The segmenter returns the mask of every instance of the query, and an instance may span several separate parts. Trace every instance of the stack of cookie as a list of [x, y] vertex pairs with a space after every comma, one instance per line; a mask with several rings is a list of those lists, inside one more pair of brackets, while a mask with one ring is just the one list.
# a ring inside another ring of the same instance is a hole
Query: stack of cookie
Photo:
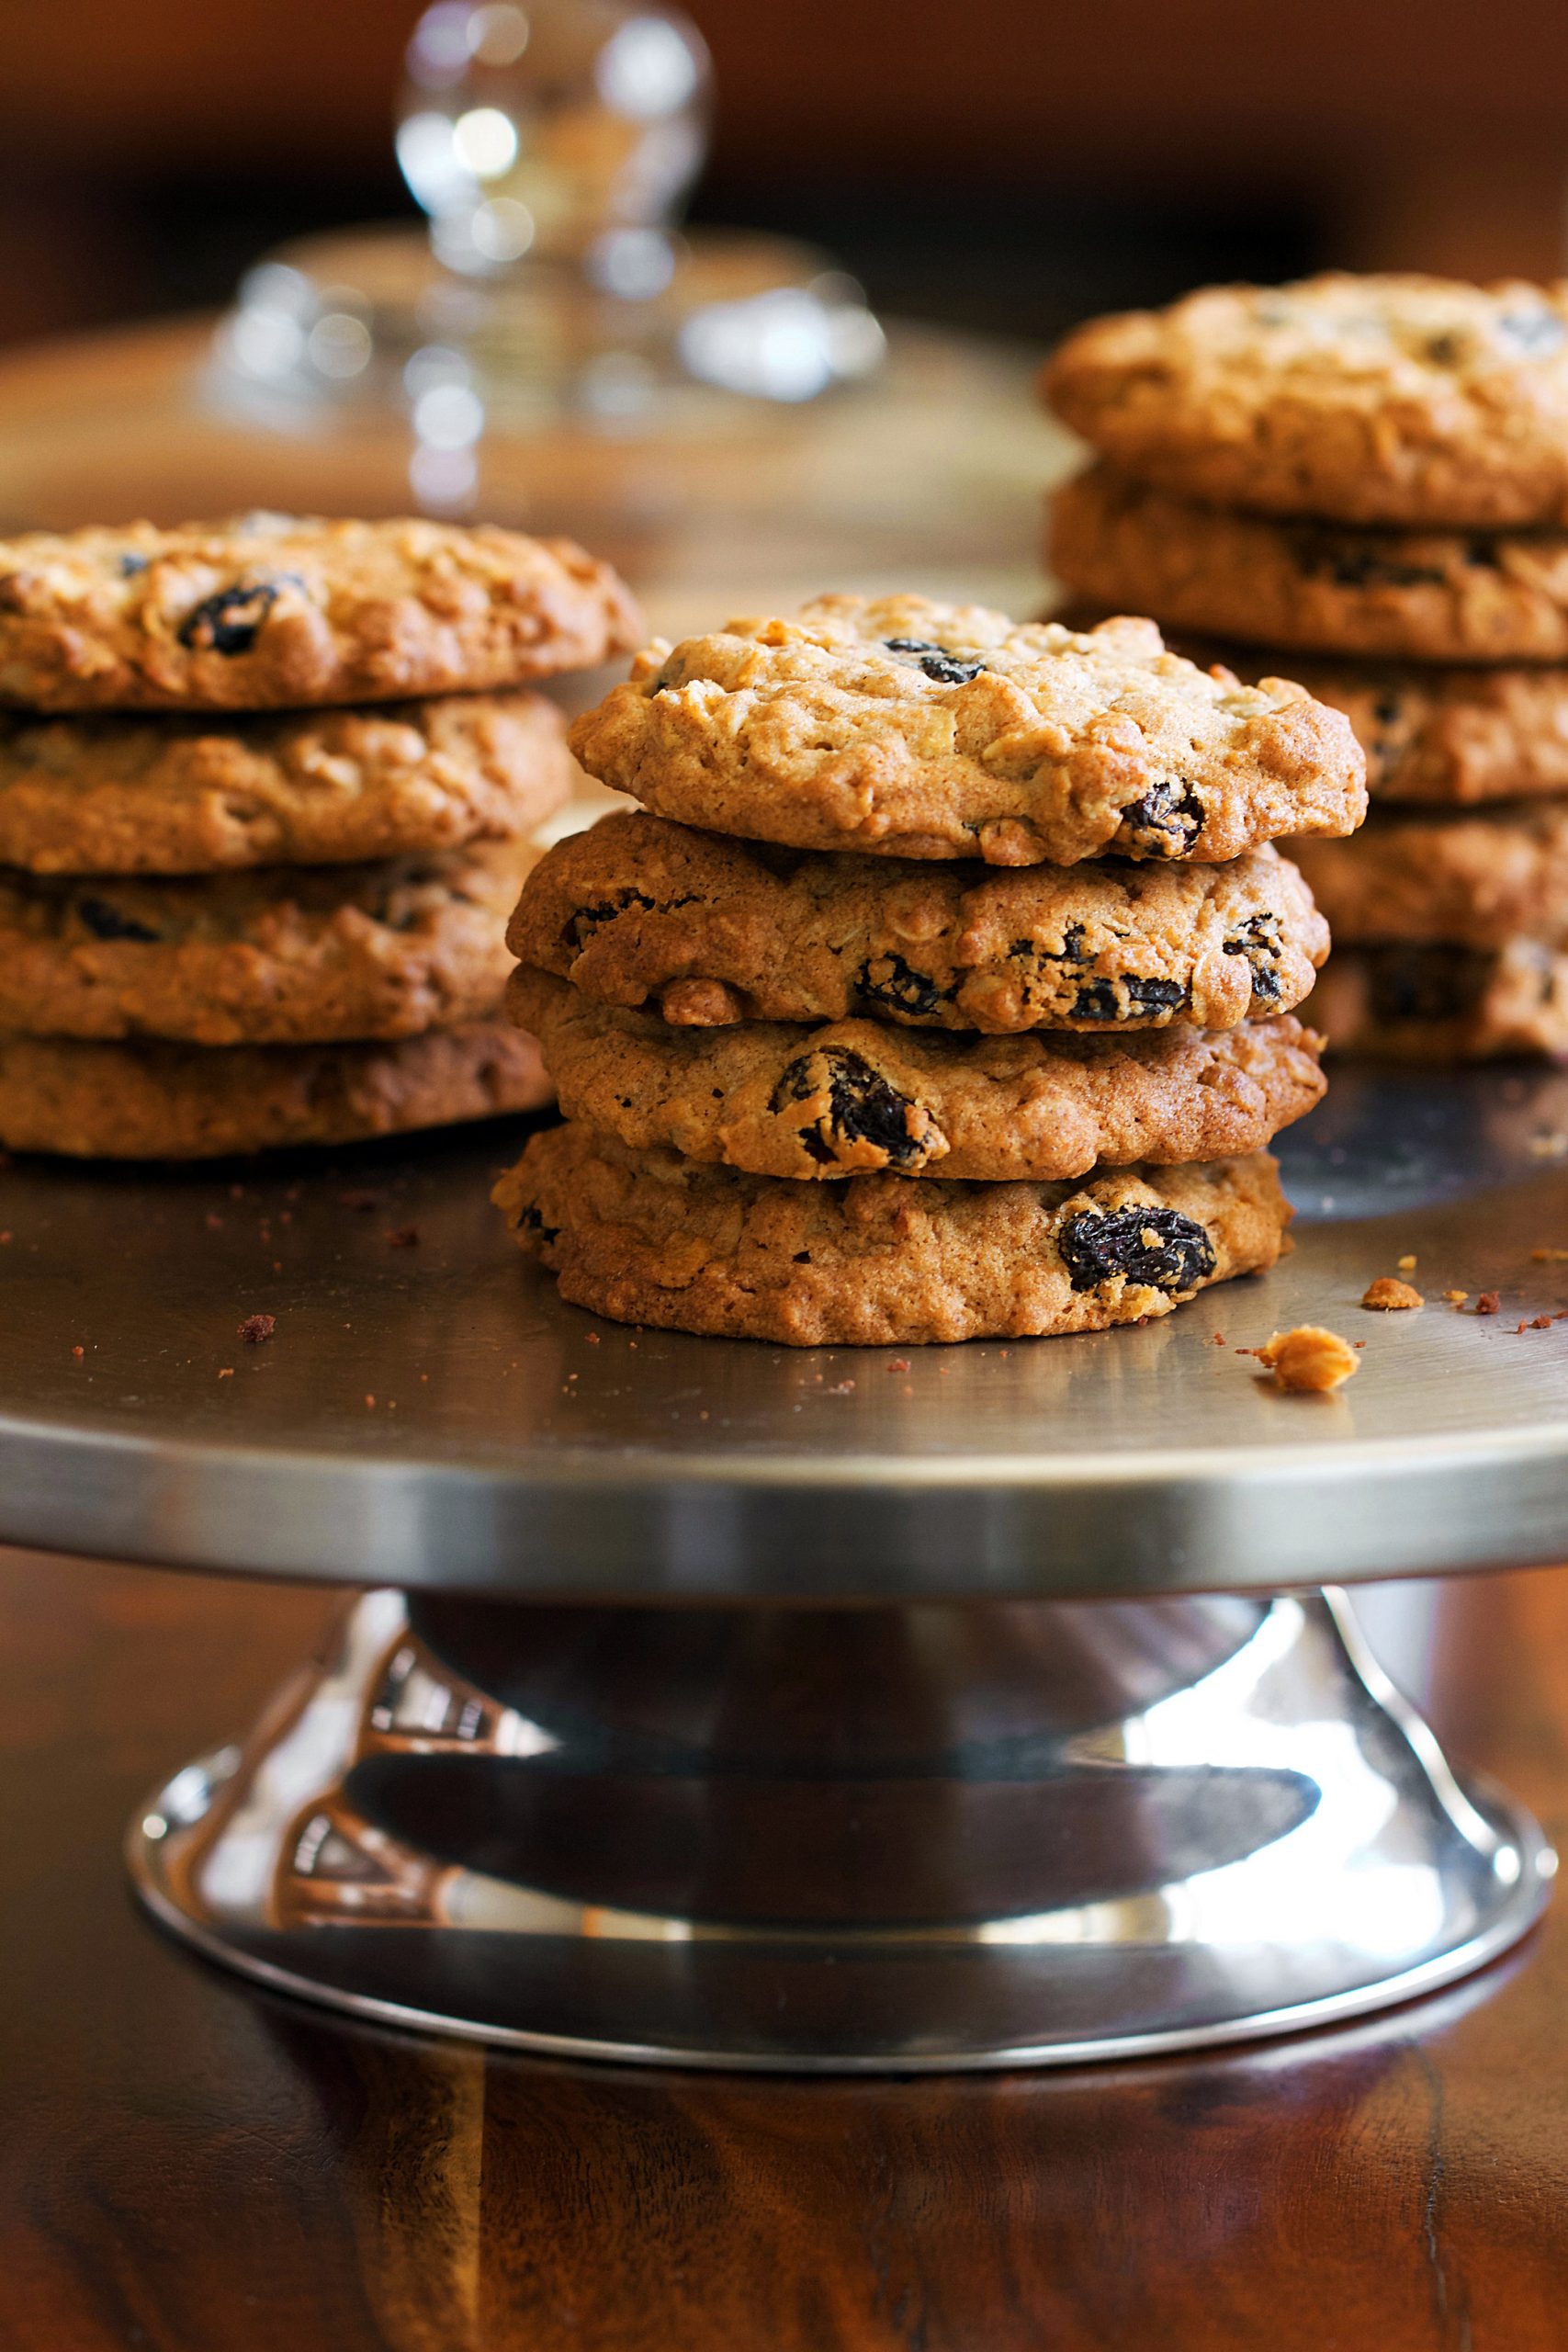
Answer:
[[526, 836], [568, 795], [575, 770], [555, 707], [523, 683], [601, 660], [636, 641], [636, 613], [617, 579], [570, 545], [425, 523], [322, 523], [258, 515], [227, 525], [35, 535], [0, 544], [0, 1146], [93, 1156], [193, 1157], [355, 1138], [537, 1106], [550, 1092], [533, 1043], [501, 1016], [506, 917], [535, 854]]
[[1278, 289], [1210, 288], [1168, 310], [1096, 322], [1067, 339], [1046, 374], [1046, 397], [1101, 459], [1056, 497], [1050, 558], [1059, 580], [1094, 610], [1147, 610], [1250, 678], [1280, 666], [1348, 715], [1366, 751], [1377, 809], [1354, 843], [1302, 843], [1302, 865], [1336, 933], [1336, 955], [1309, 1011], [1337, 1046], [1426, 1059], [1568, 1049], [1568, 288], [1510, 284], [1486, 288], [1423, 277], [1333, 276]]
[[1347, 721], [1292, 687], [1244, 688], [1166, 652], [1152, 623], [1120, 620], [1086, 634], [911, 597], [833, 599], [641, 655], [630, 678], [573, 729], [572, 746], [590, 773], [644, 804], [558, 844], [529, 877], [509, 938], [521, 961], [509, 1001], [540, 1042], [570, 1124], [535, 1139], [494, 1195], [520, 1243], [557, 1271], [566, 1297], [620, 1319], [798, 1344], [907, 1342], [1088, 1330], [1161, 1314], [1206, 1285], [1274, 1262], [1289, 1216], [1266, 1145], [1321, 1093], [1314, 1040], [1292, 1015], [1327, 950], [1326, 932], [1298, 874], [1270, 845], [1281, 832], [1349, 831], [1364, 810], [1363, 763]]

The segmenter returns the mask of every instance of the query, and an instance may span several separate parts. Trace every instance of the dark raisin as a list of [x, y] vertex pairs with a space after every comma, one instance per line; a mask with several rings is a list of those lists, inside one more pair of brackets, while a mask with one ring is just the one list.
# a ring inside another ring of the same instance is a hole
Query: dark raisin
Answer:
[[1100, 978], [1080, 987], [1073, 1007], [1075, 1016], [1083, 1019], [1113, 1023], [1123, 1017], [1114, 983], [1108, 978]]
[[250, 651], [284, 582], [302, 585], [292, 574], [237, 582], [205, 597], [192, 608], [177, 631], [178, 641], [188, 650], [209, 650], [230, 656]]
[[76, 910], [82, 921], [99, 941], [130, 941], [155, 944], [161, 938], [159, 932], [133, 917], [125, 915], [106, 900], [94, 897], [84, 897], [75, 901]]
[[794, 1254], [793, 1262], [799, 1264], [808, 1264], [812, 1262], [810, 1250], [802, 1250]]
[[1214, 1249], [1203, 1226], [1175, 1210], [1134, 1206], [1114, 1211], [1086, 1211], [1070, 1219], [1059, 1232], [1058, 1248], [1075, 1292], [1091, 1291], [1119, 1273], [1133, 1283], [1174, 1294], [1190, 1289], [1215, 1269]]
[[1470, 568], [1495, 569], [1498, 561], [1498, 545], [1495, 537], [1478, 536], [1467, 539], [1463, 559]]
[[127, 550], [118, 557], [117, 569], [121, 579], [130, 579], [138, 576], [149, 568], [149, 558]]
[[1047, 960], [1081, 964], [1092, 961], [1092, 954], [1084, 947], [1084, 926], [1075, 923], [1068, 927], [1060, 948], [1054, 950], [1044, 947], [1030, 938], [1016, 940], [1010, 945], [1009, 957], [1035, 961]]
[[930, 977], [916, 970], [900, 956], [890, 952], [863, 962], [854, 985], [860, 1003], [913, 1019], [931, 1018], [951, 997], [952, 991], [941, 989]]
[[1282, 951], [1279, 917], [1272, 912], [1264, 912], [1247, 920], [1224, 943], [1224, 954], [1245, 956], [1250, 965], [1253, 1004], [1261, 1006], [1279, 1002], [1283, 989], [1276, 965]]
[[567, 923], [563, 935], [565, 944], [575, 950], [585, 945], [597, 927], [633, 909], [651, 911], [656, 902], [636, 888], [628, 886], [611, 898], [576, 910]]
[[531, 1203], [522, 1208], [518, 1221], [521, 1228], [538, 1237], [547, 1246], [552, 1244], [558, 1237], [559, 1228], [547, 1227], [538, 1205]]
[[1455, 1018], [1472, 1009], [1484, 988], [1494, 960], [1485, 955], [1443, 946], [1413, 946], [1373, 949], [1368, 958], [1370, 1002], [1374, 1017], [1382, 1022], [1438, 1021]]
[[1122, 810], [1120, 833], [1130, 844], [1157, 857], [1181, 857], [1190, 850], [1201, 830], [1206, 813], [1201, 800], [1191, 786], [1179, 778], [1154, 787]]
[[770, 1108], [774, 1114], [827, 1091], [829, 1105], [813, 1128], [801, 1130], [799, 1139], [807, 1155], [821, 1165], [830, 1165], [840, 1159], [842, 1146], [866, 1142], [884, 1154], [888, 1165], [900, 1169], [922, 1164], [929, 1149], [920, 1131], [930, 1123], [912, 1119], [914, 1105], [856, 1052], [831, 1046], [803, 1055], [786, 1066], [771, 1098]]
[[1543, 357], [1558, 352], [1568, 334], [1568, 327], [1556, 312], [1544, 309], [1505, 312], [1497, 322], [1500, 336], [1524, 356]]
[[1393, 556], [1384, 545], [1370, 537], [1332, 532], [1310, 524], [1292, 532], [1290, 541], [1298, 566], [1307, 577], [1326, 576], [1338, 585], [1354, 588], [1382, 585], [1398, 587], [1443, 583], [1446, 575], [1440, 566], [1417, 565]]
[[1112, 1022], [1134, 1019], [1143, 1012], [1177, 1011], [1187, 1002], [1188, 993], [1183, 984], [1161, 978], [1122, 974], [1119, 979], [1100, 978], [1081, 986], [1074, 1006], [1075, 1017], [1095, 1021]]
[[918, 656], [918, 666], [934, 684], [955, 684], [968, 683], [987, 666], [981, 658], [953, 655], [930, 641], [897, 638], [883, 641], [888, 650]]

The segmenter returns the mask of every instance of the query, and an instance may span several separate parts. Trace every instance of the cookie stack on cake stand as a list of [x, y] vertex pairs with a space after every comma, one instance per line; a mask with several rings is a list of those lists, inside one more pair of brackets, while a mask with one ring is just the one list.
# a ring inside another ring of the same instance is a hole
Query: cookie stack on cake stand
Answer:
[[1334, 930], [1337, 951], [1309, 1011], [1336, 1046], [1427, 1060], [1568, 1049], [1568, 289], [1514, 283], [1486, 288], [1425, 277], [1329, 276], [1280, 288], [1208, 288], [1163, 311], [1097, 321], [1067, 339], [1046, 374], [1047, 399], [1100, 452], [1100, 462], [1057, 495], [1049, 556], [1059, 580], [1094, 609], [1146, 611], [1253, 679], [1280, 667], [1349, 716], [1367, 753], [1374, 815], [1354, 842], [1302, 842], [1301, 863]]
[[0, 1146], [90, 1156], [194, 1157], [352, 1139], [538, 1106], [550, 1093], [534, 1043], [501, 1016], [505, 919], [536, 854], [527, 836], [567, 797], [575, 772], [559, 715], [525, 683], [598, 661], [637, 641], [636, 610], [615, 574], [569, 544], [416, 521], [372, 524], [252, 516], [231, 524], [35, 535], [0, 544]]
[[1281, 833], [1350, 831], [1364, 812], [1363, 762], [1347, 721], [1293, 687], [1244, 688], [1167, 652], [1152, 623], [1122, 619], [1085, 634], [907, 596], [822, 598], [793, 618], [737, 621], [715, 636], [651, 648], [571, 738], [588, 772], [644, 804], [558, 844], [529, 876], [509, 938], [521, 960], [508, 1002], [540, 1042], [569, 1124], [534, 1139], [495, 1193], [518, 1241], [557, 1271], [566, 1297], [620, 1319], [800, 1344], [903, 1343], [1097, 1329], [1164, 1313], [1208, 1284], [1273, 1263], [1290, 1217], [1266, 1145], [1321, 1094], [1315, 1040], [1292, 1015], [1327, 951], [1326, 931], [1297, 871], [1269, 845]]

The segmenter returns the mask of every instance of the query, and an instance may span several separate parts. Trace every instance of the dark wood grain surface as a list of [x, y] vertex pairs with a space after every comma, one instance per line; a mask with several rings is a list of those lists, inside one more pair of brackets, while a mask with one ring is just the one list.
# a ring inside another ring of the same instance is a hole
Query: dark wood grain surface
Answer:
[[[820, 2085], [672, 2075], [536, 2063], [345, 2028], [254, 1994], [190, 1959], [134, 1914], [118, 1868], [118, 1839], [136, 1803], [173, 1764], [233, 1732], [312, 1640], [329, 1603], [321, 1595], [0, 1553], [3, 1784], [0, 1960], [0, 2345], [7, 2352], [1556, 2352], [1568, 2342], [1568, 1913], [1485, 1978], [1365, 2027], [1204, 2060], [1031, 2076]], [[1549, 1572], [1455, 1584], [1438, 1606], [1428, 1704], [1457, 1752], [1506, 1779], [1560, 1835], [1568, 1829], [1568, 1580]]]

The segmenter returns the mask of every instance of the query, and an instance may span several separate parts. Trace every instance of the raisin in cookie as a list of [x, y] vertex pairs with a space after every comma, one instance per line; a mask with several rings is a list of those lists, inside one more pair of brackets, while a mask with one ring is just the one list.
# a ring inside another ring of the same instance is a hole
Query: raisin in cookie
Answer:
[[0, 1033], [107, 1039], [161, 1037], [209, 1046], [302, 1044], [403, 1037], [492, 1015], [510, 973], [503, 927], [536, 851], [507, 842], [362, 867], [267, 870], [217, 877], [159, 879], [34, 877], [0, 870]]
[[1330, 274], [1280, 288], [1233, 286], [1201, 289], [1159, 312], [1135, 312], [1090, 322], [1066, 339], [1047, 368], [1043, 387], [1056, 413], [1128, 472], [1196, 500], [1280, 514], [1363, 524], [1516, 526], [1568, 524], [1568, 287], [1507, 282], [1486, 288], [1428, 277]]
[[1523, 934], [1559, 946], [1568, 945], [1568, 807], [1540, 805], [1459, 818], [1438, 813], [1376, 815], [1354, 843], [1301, 843], [1303, 864], [1338, 943], [1407, 942], [1492, 949]]
[[1568, 530], [1521, 534], [1383, 531], [1252, 516], [1200, 507], [1098, 466], [1062, 487], [1053, 501], [1047, 560], [1071, 594], [1102, 608], [1149, 610], [1168, 628], [1215, 633], [1276, 648], [1446, 662], [1568, 662]]
[[638, 615], [617, 575], [567, 540], [542, 541], [491, 526], [467, 528], [423, 520], [362, 522], [256, 514], [164, 530], [147, 524], [58, 535], [35, 533], [0, 542], [0, 703], [49, 711], [294, 707], [508, 686], [599, 662], [637, 642]]
[[641, 812], [615, 813], [551, 848], [528, 879], [507, 938], [521, 961], [570, 980], [584, 995], [615, 1006], [654, 1005], [668, 1023], [693, 1027], [747, 1021], [830, 1022], [863, 1015], [908, 1025], [1008, 1034], [1035, 1029], [1158, 1028], [1180, 1018], [1212, 1029], [1293, 1005], [1307, 993], [1328, 950], [1328, 933], [1295, 868], [1269, 847], [1220, 865], [1091, 864], [1000, 870], [788, 851], [698, 831]]
[[0, 864], [44, 874], [197, 874], [273, 864], [348, 863], [525, 833], [563, 804], [580, 774], [566, 747], [564, 718], [542, 695], [459, 695], [375, 708], [223, 718], [37, 718], [0, 713]]
[[976, 857], [993, 865], [1068, 864], [1111, 851], [1132, 859], [1226, 860], [1285, 832], [1352, 831], [1364, 810], [1364, 763], [1346, 720], [1285, 683], [1243, 688], [1168, 654], [1151, 623], [1119, 618], [1082, 636], [1051, 624], [1017, 625], [997, 612], [902, 596], [875, 601], [846, 596], [818, 599], [791, 620], [739, 620], [715, 636], [652, 647], [638, 658], [630, 679], [574, 725], [571, 745], [590, 773], [663, 815], [729, 833], [796, 846], [932, 859]]
[[551, 1091], [533, 1039], [505, 1023], [491, 1020], [392, 1043], [304, 1047], [244, 1046], [215, 1049], [164, 1043], [139, 1045], [0, 1036], [0, 1148], [93, 1158], [150, 1159], [220, 1157], [287, 1146], [333, 1145], [536, 1109], [550, 1102]]
[[835, 1178], [878, 1170], [993, 1181], [1076, 1178], [1096, 1163], [1173, 1162], [1254, 1151], [1313, 1107], [1324, 1089], [1312, 1035], [1290, 1014], [1213, 1033], [1180, 1026], [1134, 1036], [968, 1037], [852, 1020], [816, 1027], [760, 1022], [708, 1031], [671, 1027], [649, 1013], [598, 1006], [553, 977], [520, 967], [508, 990], [508, 1010], [538, 1037], [564, 1110], [638, 1147], [668, 1145], [691, 1158], [795, 1179]]
[[1310, 1002], [1335, 1053], [1434, 1063], [1526, 1056], [1560, 1057], [1568, 1052], [1568, 955], [1541, 942], [1517, 938], [1494, 953], [1443, 945], [1379, 944], [1337, 949]]
[[625, 1322], [799, 1346], [918, 1344], [1090, 1331], [1164, 1314], [1208, 1285], [1269, 1267], [1287, 1245], [1288, 1209], [1268, 1155], [1170, 1169], [1100, 1171], [1078, 1182], [978, 1184], [864, 1175], [833, 1187], [799, 1185], [686, 1161], [671, 1151], [636, 1151], [584, 1126], [565, 1125], [536, 1138], [492, 1193], [519, 1245], [556, 1272], [567, 1300]]

